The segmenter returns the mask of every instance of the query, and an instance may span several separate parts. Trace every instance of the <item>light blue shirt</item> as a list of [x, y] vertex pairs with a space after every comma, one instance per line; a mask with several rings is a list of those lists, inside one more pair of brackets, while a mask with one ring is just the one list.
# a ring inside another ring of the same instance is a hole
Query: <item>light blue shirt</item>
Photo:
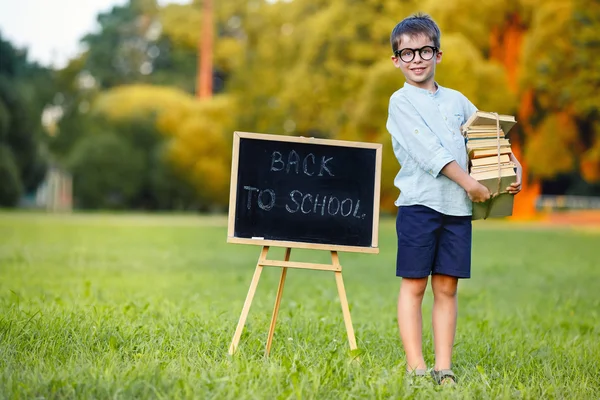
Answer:
[[469, 170], [464, 137], [459, 129], [477, 109], [464, 95], [457, 91], [439, 86], [435, 93], [405, 83], [403, 88], [396, 91], [390, 98], [387, 128], [392, 137], [393, 150], [401, 168], [394, 181], [395, 186], [400, 189], [400, 194], [395, 203], [397, 206], [412, 205], [424, 205], [446, 215], [467, 216], [472, 215], [472, 204], [465, 190], [456, 183], [439, 172], [450, 161], [456, 161], [465, 171]]

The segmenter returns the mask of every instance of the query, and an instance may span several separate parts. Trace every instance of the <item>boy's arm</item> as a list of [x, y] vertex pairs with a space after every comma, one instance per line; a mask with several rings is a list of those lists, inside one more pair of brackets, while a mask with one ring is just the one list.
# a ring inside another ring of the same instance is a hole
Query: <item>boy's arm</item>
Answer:
[[[451, 179], [458, 183], [462, 187], [466, 190], [469, 195], [469, 197], [472, 201], [477, 202], [485, 201], [489, 199], [490, 195], [489, 189], [477, 181], [464, 171], [457, 165], [461, 171], [455, 171], [454, 168], [443, 169], [442, 172]], [[464, 124], [477, 110], [477, 108], [467, 97], [463, 95], [464, 119], [462, 123]], [[461, 130], [462, 132], [462, 125]]]
[[489, 199], [490, 194], [488, 189], [466, 173], [454, 159], [452, 155], [443, 147], [438, 137], [427, 126], [413, 105], [404, 96], [394, 96], [390, 100], [387, 128], [392, 135], [419, 165], [424, 170], [436, 178], [441, 173], [457, 183], [467, 191], [470, 199], [475, 202], [480, 202]]
[[473, 178], [460, 167], [456, 161], [452, 161], [442, 168], [441, 173], [461, 186], [467, 193], [472, 202], [483, 202], [489, 199], [491, 195], [488, 188], [483, 185]]
[[405, 97], [400, 95], [391, 97], [389, 107], [389, 114], [387, 122], [387, 129], [394, 138], [399, 144], [422, 169], [434, 177], [437, 177], [444, 166], [455, 159], [448, 150], [443, 147], [439, 139], [430, 129], [416, 109]]

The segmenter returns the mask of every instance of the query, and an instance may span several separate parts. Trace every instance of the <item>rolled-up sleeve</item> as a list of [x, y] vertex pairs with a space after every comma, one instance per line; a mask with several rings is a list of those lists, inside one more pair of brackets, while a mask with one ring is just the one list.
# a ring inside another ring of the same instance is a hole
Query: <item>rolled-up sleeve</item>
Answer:
[[386, 125], [387, 129], [393, 137], [411, 158], [425, 171], [434, 177], [437, 177], [444, 166], [455, 160], [449, 151], [443, 147], [440, 140], [431, 130], [424, 121], [415, 108], [403, 95], [398, 96], [394, 96], [390, 99], [388, 120]]

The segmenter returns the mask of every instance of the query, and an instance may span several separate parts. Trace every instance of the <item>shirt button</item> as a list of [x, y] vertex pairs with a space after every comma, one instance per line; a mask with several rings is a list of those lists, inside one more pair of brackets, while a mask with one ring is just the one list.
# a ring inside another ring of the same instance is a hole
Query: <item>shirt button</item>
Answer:
[[444, 120], [447, 120], [447, 117], [445, 115]]
[[414, 132], [416, 134], [420, 133], [419, 132], [418, 129], [415, 129]]

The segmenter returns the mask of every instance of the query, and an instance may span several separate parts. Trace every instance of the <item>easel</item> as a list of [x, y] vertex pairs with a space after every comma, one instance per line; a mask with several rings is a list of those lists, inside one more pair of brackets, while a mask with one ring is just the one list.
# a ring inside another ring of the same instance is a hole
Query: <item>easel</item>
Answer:
[[268, 334], [266, 346], [265, 355], [269, 355], [284, 286], [288, 268], [295, 268], [317, 270], [330, 271], [334, 272], [345, 324], [349, 343], [351, 350], [355, 350], [357, 347], [344, 285], [342, 275], [342, 267], [339, 262], [337, 251], [331, 251], [332, 264], [321, 264], [289, 261], [292, 248], [287, 246], [285, 253], [284, 260], [271, 260], [267, 259], [267, 254], [269, 250], [269, 246], [263, 246], [248, 292], [234, 336], [229, 349], [229, 354], [232, 355], [236, 352], [241, 336], [261, 274], [263, 267], [281, 267], [282, 271], [279, 283], [274, 307]]

